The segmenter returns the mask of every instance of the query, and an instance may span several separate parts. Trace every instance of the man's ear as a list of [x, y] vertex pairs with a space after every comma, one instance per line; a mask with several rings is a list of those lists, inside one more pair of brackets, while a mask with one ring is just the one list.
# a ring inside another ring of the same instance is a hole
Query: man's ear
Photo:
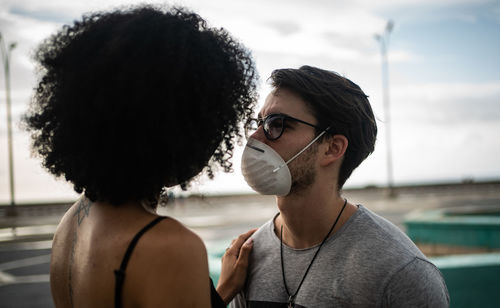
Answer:
[[345, 136], [341, 135], [334, 135], [324, 140], [320, 147], [321, 153], [321, 159], [320, 163], [322, 166], [326, 166], [330, 164], [340, 160], [343, 158], [348, 146], [348, 140]]

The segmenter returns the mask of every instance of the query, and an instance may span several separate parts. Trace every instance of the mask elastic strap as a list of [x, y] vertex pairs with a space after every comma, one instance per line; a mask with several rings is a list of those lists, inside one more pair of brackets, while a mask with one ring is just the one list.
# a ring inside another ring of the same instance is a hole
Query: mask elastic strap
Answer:
[[307, 145], [300, 151], [295, 155], [283, 164], [274, 169], [273, 172], [274, 173], [276, 172], [283, 167], [288, 164], [296, 158], [306, 150], [323, 135], [331, 128], [329, 127], [328, 127], [316, 137]]

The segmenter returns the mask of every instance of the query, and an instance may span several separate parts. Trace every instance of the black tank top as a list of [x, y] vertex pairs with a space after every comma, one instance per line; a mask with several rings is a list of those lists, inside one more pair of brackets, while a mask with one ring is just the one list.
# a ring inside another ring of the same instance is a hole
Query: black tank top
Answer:
[[[116, 284], [115, 285], [115, 308], [121, 308], [122, 304], [122, 293], [123, 285], [125, 277], [125, 272], [128, 262], [135, 247], [138, 241], [143, 234], [155, 225], [167, 217], [157, 217], [147, 225], [140, 230], [134, 237], [128, 247], [123, 258], [119, 269], [114, 271]], [[226, 306], [220, 297], [215, 288], [211, 279], [210, 278], [211, 292], [211, 307], [224, 307]]]

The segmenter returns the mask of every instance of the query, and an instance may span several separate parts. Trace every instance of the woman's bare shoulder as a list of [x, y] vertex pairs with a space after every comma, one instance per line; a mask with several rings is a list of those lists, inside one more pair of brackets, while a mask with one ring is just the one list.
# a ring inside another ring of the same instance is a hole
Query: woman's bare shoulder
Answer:
[[151, 234], [150, 242], [149, 242], [151, 250], [156, 250], [161, 251], [166, 254], [181, 254], [188, 251], [206, 254], [205, 246], [201, 238], [194, 232], [174, 218], [168, 217], [166, 219], [162, 220]]
[[66, 246], [68, 243], [68, 237], [74, 237], [75, 222], [74, 224], [76, 218], [77, 222], [82, 220], [84, 213], [82, 213], [82, 218], [79, 219], [75, 214], [78, 210], [82, 201], [79, 199], [68, 209], [61, 219], [58, 225], [54, 234], [53, 243], [53, 250], [57, 249], [59, 245]]
[[163, 220], [154, 228], [145, 241], [137, 245], [137, 262], [131, 260], [131, 264], [136, 264], [130, 270], [130, 274], [136, 277], [135, 281], [142, 285], [132, 289], [141, 290], [139, 296], [143, 305], [152, 307], [165, 305], [182, 307], [191, 305], [203, 307], [210, 300], [209, 293], [209, 278], [207, 253], [203, 242], [199, 236], [175, 219], [169, 218]]
[[187, 267], [193, 267], [193, 263], [197, 264], [201, 263], [206, 264], [207, 255], [204, 243], [199, 236], [180, 222], [173, 218], [167, 218], [158, 223], [151, 231], [147, 238], [143, 243], [144, 251], [144, 257], [151, 259], [150, 265], [161, 269], [167, 271], [174, 268], [178, 270]]

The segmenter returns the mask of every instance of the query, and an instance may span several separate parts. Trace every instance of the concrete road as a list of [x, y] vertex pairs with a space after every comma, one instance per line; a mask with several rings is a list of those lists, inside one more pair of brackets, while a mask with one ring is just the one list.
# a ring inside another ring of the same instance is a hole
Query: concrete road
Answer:
[[50, 293], [49, 276], [50, 253], [51, 241], [42, 241], [38, 242], [14, 243], [2, 244], [0, 247], [0, 306], [4, 308], [31, 307], [54, 307]]

